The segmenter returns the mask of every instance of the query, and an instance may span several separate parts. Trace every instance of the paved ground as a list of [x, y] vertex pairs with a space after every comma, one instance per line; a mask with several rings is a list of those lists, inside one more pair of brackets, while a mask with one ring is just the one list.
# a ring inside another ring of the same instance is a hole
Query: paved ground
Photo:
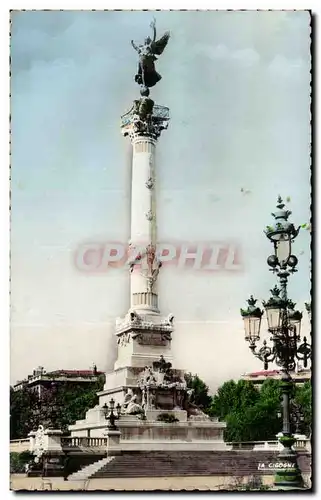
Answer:
[[[20, 490], [48, 490], [52, 491], [81, 490], [101, 490], [105, 491], [112, 490], [126, 491], [167, 490], [217, 490], [230, 488], [237, 485], [240, 481], [236, 478], [214, 476], [206, 477], [181, 477], [159, 478], [121, 478], [95, 479], [84, 481], [64, 481], [63, 478], [28, 478], [23, 474], [14, 474], [10, 476], [10, 489], [15, 491]], [[264, 483], [272, 486], [273, 480], [273, 476], [264, 476]]]
[[[15, 491], [22, 490], [26, 490], [33, 491], [37, 490], [62, 491], [97, 490], [106, 491], [110, 490], [127, 491], [178, 490], [219, 490], [234, 489], [243, 482], [247, 483], [249, 478], [246, 477], [240, 478], [224, 476], [181, 477], [131, 478], [120, 478], [94, 479], [83, 481], [66, 481], [62, 478], [29, 478], [24, 474], [12, 474], [10, 477], [10, 489]], [[263, 483], [273, 488], [273, 475], [267, 475], [263, 477]], [[303, 475], [306, 484], [310, 484], [309, 476]]]

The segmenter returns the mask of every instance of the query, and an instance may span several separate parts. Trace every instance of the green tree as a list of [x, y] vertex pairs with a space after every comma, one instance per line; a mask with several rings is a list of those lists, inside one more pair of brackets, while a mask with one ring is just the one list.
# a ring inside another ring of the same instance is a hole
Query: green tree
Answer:
[[54, 385], [43, 392], [39, 400], [38, 395], [29, 390], [25, 389], [15, 392], [10, 387], [10, 439], [25, 438], [31, 430], [35, 430], [41, 424], [67, 431], [69, 425], [80, 419], [84, 419], [86, 411], [98, 404], [98, 398], [97, 393], [103, 389], [104, 381], [104, 376], [102, 375], [95, 384], [91, 384], [87, 386], [80, 384], [78, 386], [58, 385]]
[[25, 389], [18, 391], [14, 391], [12, 387], [10, 387], [10, 439], [16, 439], [25, 438], [32, 429], [34, 421], [34, 411], [36, 399], [35, 395], [31, 392]]
[[104, 376], [102, 375], [95, 384], [91, 384], [88, 388], [82, 384], [75, 386], [68, 386], [60, 385], [52, 396], [53, 415], [51, 416], [51, 420], [57, 428], [67, 431], [69, 425], [75, 423], [75, 421], [85, 418], [86, 412], [98, 404], [99, 400], [97, 393], [103, 389], [104, 381]]
[[271, 399], [279, 402], [280, 404], [282, 395], [281, 386], [281, 381], [277, 379], [269, 378], [267, 378], [263, 383], [261, 386], [260, 393], [260, 400], [266, 400]]
[[188, 372], [185, 376], [185, 380], [187, 384], [187, 388], [192, 390], [190, 402], [198, 407], [207, 414], [212, 399], [209, 395], [209, 388], [204, 381], [199, 378], [198, 375], [194, 375]]
[[229, 414], [226, 419], [227, 425], [225, 432], [225, 439], [228, 441], [248, 441], [271, 440], [276, 439], [276, 434], [279, 432], [281, 423], [277, 415], [278, 402], [272, 399], [268, 399], [266, 400], [260, 400], [253, 406], [246, 408], [241, 411], [237, 410]]
[[309, 436], [311, 434], [312, 416], [312, 389], [311, 382], [307, 381], [301, 386], [296, 386], [295, 391], [295, 396], [294, 401], [301, 407], [303, 412], [304, 420], [302, 427], [302, 432]]
[[218, 389], [217, 394], [213, 397], [209, 412], [211, 416], [215, 416], [224, 419], [231, 413], [238, 412], [242, 412], [249, 407], [254, 406], [257, 401], [259, 400], [260, 394], [259, 392], [251, 381], [240, 380], [237, 382], [231, 380], [226, 382]]
[[[276, 379], [266, 379], [259, 390], [254, 386], [252, 382], [241, 380], [237, 382], [231, 381], [226, 382], [218, 389], [217, 393], [213, 398], [209, 413], [214, 416], [218, 416], [222, 420], [226, 421], [227, 425], [225, 432], [225, 439], [228, 441], [241, 441], [270, 440], [275, 439], [276, 435], [282, 428], [282, 418], [278, 417], [278, 413], [281, 408], [281, 402], [282, 394], [281, 381]], [[304, 423], [302, 431], [309, 434], [308, 430], [311, 423], [311, 383], [307, 382], [302, 386], [295, 386], [291, 395], [295, 403], [299, 404], [303, 410], [304, 416]]]
[[81, 386], [76, 389], [74, 388], [62, 387], [58, 389], [56, 397], [56, 405], [58, 409], [63, 409], [63, 411], [59, 411], [56, 418], [56, 423], [57, 427], [65, 431], [67, 430], [68, 426], [76, 421], [84, 418], [87, 411], [98, 404], [99, 400], [97, 393], [103, 389], [104, 381], [104, 376], [100, 376], [96, 384], [88, 388]]

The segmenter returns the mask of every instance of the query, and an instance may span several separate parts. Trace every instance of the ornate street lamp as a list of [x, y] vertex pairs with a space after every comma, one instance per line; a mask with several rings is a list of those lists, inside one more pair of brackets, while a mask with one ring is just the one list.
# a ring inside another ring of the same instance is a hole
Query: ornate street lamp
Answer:
[[[257, 347], [256, 343], [260, 338], [260, 331], [262, 312], [256, 305], [256, 301], [251, 297], [248, 301], [249, 307], [245, 310], [241, 309], [241, 313], [244, 323], [245, 337], [253, 354], [264, 363], [264, 369], [268, 370], [268, 364], [274, 362], [281, 367], [282, 411], [283, 423], [282, 435], [278, 438], [283, 447], [278, 456], [278, 462], [290, 464], [288, 468], [277, 469], [274, 482], [276, 486], [290, 488], [301, 487], [303, 483], [295, 452], [292, 447], [296, 440], [292, 434], [291, 423], [295, 425], [297, 429], [304, 419], [302, 412], [296, 411], [295, 403], [290, 400], [293, 393], [293, 381], [290, 374], [296, 367], [296, 360], [303, 360], [304, 367], [307, 367], [307, 363], [311, 356], [311, 347], [304, 336], [302, 344], [300, 337], [302, 315], [300, 311], [295, 310], [295, 304], [287, 297], [287, 285], [289, 275], [297, 271], [296, 267], [298, 260], [296, 256], [292, 254], [292, 244], [300, 230], [287, 220], [291, 213], [285, 207], [279, 195], [277, 203], [277, 210], [272, 214], [275, 220], [271, 226], [267, 226], [264, 232], [274, 246], [274, 254], [268, 257], [267, 262], [271, 269], [279, 279], [279, 287], [275, 286], [271, 291], [271, 297], [264, 304], [271, 344], [269, 346], [264, 339], [262, 347]], [[311, 310], [310, 304], [306, 309]]]
[[109, 407], [106, 402], [102, 408], [104, 412], [105, 419], [109, 421], [108, 422], [107, 428], [110, 430], [117, 430], [116, 424], [115, 424], [118, 419], [120, 418], [121, 410], [121, 405], [118, 403], [116, 406], [116, 415], [114, 412], [115, 407], [115, 403], [114, 399], [111, 399], [109, 403]]
[[260, 334], [261, 320], [263, 313], [256, 305], [257, 300], [255, 300], [252, 295], [248, 301], [248, 308], [244, 310], [241, 308], [241, 314], [243, 318], [244, 324], [245, 336], [245, 340], [250, 342], [250, 345], [256, 342], [260, 338]]
[[289, 300], [288, 303], [288, 321], [291, 328], [291, 331], [295, 332], [296, 335], [298, 339], [300, 339], [301, 325], [301, 324], [303, 313], [295, 309], [296, 304]]

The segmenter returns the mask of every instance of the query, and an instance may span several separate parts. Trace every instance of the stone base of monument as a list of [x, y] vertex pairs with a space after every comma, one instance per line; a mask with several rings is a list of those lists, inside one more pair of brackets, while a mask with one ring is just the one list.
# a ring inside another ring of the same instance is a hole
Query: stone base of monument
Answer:
[[[197, 450], [228, 450], [232, 447], [226, 444], [223, 438], [223, 434], [226, 424], [223, 422], [208, 420], [187, 420], [186, 412], [182, 411], [172, 412], [167, 412], [182, 418], [177, 422], [171, 423], [156, 421], [154, 411], [158, 414], [163, 413], [156, 410], [151, 410], [152, 415], [147, 415], [155, 420], [140, 420], [137, 416], [131, 415], [126, 415], [121, 417], [118, 422], [118, 426], [120, 431], [120, 438], [119, 449], [122, 451], [159, 450], [184, 450], [188, 451]], [[69, 427], [72, 437], [86, 437], [89, 433], [91, 437], [106, 437], [106, 423], [104, 424], [100, 421], [93, 425], [93, 422], [87, 422], [83, 419], [82, 423], [78, 422], [74, 425]]]
[[89, 438], [106, 437], [108, 424], [108, 411], [105, 417], [104, 404], [110, 405], [113, 399], [113, 409], [118, 402], [121, 410], [117, 419], [117, 426], [120, 432], [119, 441], [119, 449], [123, 451], [128, 450], [214, 450], [226, 450], [230, 448], [224, 443], [223, 435], [226, 424], [215, 419], [211, 419], [189, 400], [189, 391], [182, 370], [173, 369], [171, 364], [161, 355], [159, 361], [154, 361], [151, 366], [139, 367], [130, 367], [116, 370], [107, 376], [104, 391], [99, 392], [99, 405], [87, 412], [85, 420], [80, 420], [68, 427], [72, 437], [84, 437]]

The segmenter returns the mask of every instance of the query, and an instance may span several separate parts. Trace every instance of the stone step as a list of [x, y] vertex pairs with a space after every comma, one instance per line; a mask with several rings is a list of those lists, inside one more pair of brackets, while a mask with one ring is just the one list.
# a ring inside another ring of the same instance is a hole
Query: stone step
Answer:
[[84, 480], [89, 478], [103, 467], [113, 460], [114, 457], [106, 457], [102, 459], [89, 465], [82, 468], [78, 471], [68, 476], [68, 481], [71, 481]]
[[[258, 463], [278, 462], [278, 452], [273, 452], [259, 451], [253, 452], [223, 451], [213, 452], [126, 452], [114, 458], [113, 463], [106, 463], [99, 467], [90, 477], [95, 478], [120, 477], [158, 477], [181, 476], [193, 476], [232, 475], [236, 476], [272, 474], [270, 470], [262, 470], [258, 471]], [[300, 454], [298, 460], [302, 472], [309, 472], [310, 468], [311, 456]]]

